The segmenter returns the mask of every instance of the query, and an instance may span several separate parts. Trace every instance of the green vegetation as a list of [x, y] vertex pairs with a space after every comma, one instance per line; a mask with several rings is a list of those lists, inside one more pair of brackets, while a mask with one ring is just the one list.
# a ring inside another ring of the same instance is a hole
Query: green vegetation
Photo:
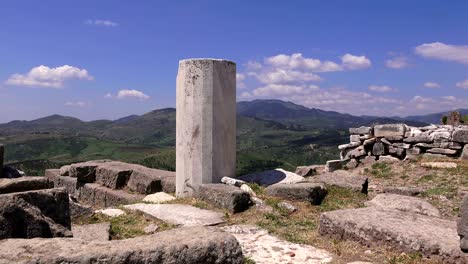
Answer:
[[384, 163], [376, 163], [372, 164], [370, 172], [366, 167], [365, 173], [370, 173], [377, 178], [387, 178], [391, 177], [392, 172], [391, 168], [388, 164]]

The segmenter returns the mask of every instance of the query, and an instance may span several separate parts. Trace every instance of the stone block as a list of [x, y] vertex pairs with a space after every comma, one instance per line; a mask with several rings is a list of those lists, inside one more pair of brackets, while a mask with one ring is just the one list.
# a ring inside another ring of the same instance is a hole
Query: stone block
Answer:
[[101, 223], [82, 225], [73, 225], [72, 228], [73, 238], [79, 239], [87, 241], [109, 241], [110, 239], [110, 234], [111, 224], [108, 222], [103, 222], [105, 223]]
[[21, 192], [33, 190], [45, 189], [53, 187], [53, 183], [49, 181], [47, 177], [19, 177], [21, 178], [5, 179], [0, 178], [0, 194], [10, 193], [15, 192]]
[[220, 183], [223, 176], [235, 178], [236, 154], [236, 64], [225, 60], [203, 59], [180, 60], [177, 78], [176, 106], [177, 110], [176, 149], [176, 169], [177, 173], [176, 190], [176, 196], [181, 197], [192, 196], [201, 184]]
[[338, 170], [333, 172], [321, 174], [310, 180], [316, 182], [323, 183], [327, 185], [335, 186], [348, 189], [366, 194], [368, 193], [368, 177], [359, 175], [343, 170]]
[[361, 144], [360, 140], [359, 142], [352, 142], [347, 144], [343, 144], [338, 146], [338, 149], [341, 150], [352, 148], [353, 148], [357, 147], [361, 145]]
[[422, 199], [395, 194], [390, 194], [379, 194], [365, 204], [368, 206], [374, 206], [379, 207], [385, 209], [394, 209], [402, 211], [409, 212], [431, 216], [440, 217], [440, 213], [438, 209], [428, 202]]
[[72, 235], [70, 231], [71, 223], [70, 224], [69, 201], [68, 194], [62, 189], [47, 189], [43, 190], [39, 190], [6, 194], [0, 195], [0, 239], [13, 238], [25, 238], [44, 237], [48, 238], [55, 237], [69, 237]]
[[[68, 176], [57, 176], [54, 181], [54, 187], [57, 188], [64, 188], [70, 195], [74, 197], [78, 197], [79, 195], [79, 186], [77, 180], [77, 178], [73, 178]], [[49, 176], [54, 175], [49, 170]]]
[[359, 135], [350, 135], [350, 142], [357, 142], [361, 143], [361, 140]]
[[69, 176], [75, 178], [80, 182], [87, 183], [92, 183], [94, 182], [96, 177], [95, 173], [97, 168], [99, 164], [98, 163], [90, 162], [85, 162], [81, 163], [78, 163], [70, 165], [69, 172]]
[[362, 127], [354, 128], [349, 128], [349, 133], [353, 135], [367, 135], [372, 134], [372, 129], [371, 127], [367, 127], [361, 126]]
[[433, 138], [426, 134], [420, 134], [422, 135], [417, 135], [404, 138], [403, 141], [403, 142], [408, 143], [429, 143], [433, 142]]
[[384, 144], [380, 142], [377, 142], [373, 145], [372, 150], [372, 155], [377, 156], [384, 155], [385, 153], [385, 148]]
[[78, 239], [61, 238], [51, 239], [33, 239], [29, 240], [19, 239], [12, 239], [3, 241], [0, 253], [0, 263], [16, 263], [20, 264], [37, 263], [73, 263], [88, 264], [99, 263], [103, 264], [120, 263], [136, 263], [140, 264], [153, 263], [168, 264], [172, 263], [183, 264], [201, 263], [208, 264], [244, 264], [244, 259], [241, 246], [234, 236], [213, 227], [191, 227], [189, 228], [179, 228], [140, 237], [122, 240], [100, 241], [85, 241]]
[[[132, 172], [127, 183], [128, 188], [133, 191], [143, 194], [149, 194], [163, 191], [169, 193], [172, 191], [174, 185], [171, 186], [171, 183], [175, 182], [175, 173], [169, 171], [154, 169], [144, 168], [134, 169]], [[164, 186], [162, 185], [164, 181]]]
[[457, 150], [450, 149], [438, 148], [434, 148], [426, 150], [427, 153], [439, 154], [448, 155], [453, 155], [457, 154]]
[[236, 187], [224, 184], [201, 184], [197, 193], [197, 197], [202, 200], [220, 207], [228, 210], [234, 213], [241, 212], [247, 210], [250, 205], [250, 194]]
[[119, 189], [124, 188], [133, 170], [132, 165], [130, 164], [119, 162], [109, 162], [98, 166], [96, 169], [96, 183], [112, 189]]
[[405, 134], [406, 130], [406, 126], [403, 124], [385, 124], [383, 125], [378, 125], [374, 126], [374, 136], [377, 137], [386, 137], [384, 138], [391, 137], [403, 137]]
[[391, 146], [389, 146], [388, 150], [390, 154], [399, 158], [399, 159], [403, 159], [405, 155], [405, 151], [406, 152], [404, 148], [400, 148]]
[[461, 143], [468, 143], [468, 129], [464, 128], [466, 129], [458, 129], [453, 132], [453, 141]]
[[266, 188], [265, 191], [268, 195], [282, 198], [286, 199], [308, 201], [315, 205], [319, 205], [328, 193], [326, 188], [323, 184], [319, 183], [310, 183], [304, 182], [306, 183], [284, 184], [278, 184], [272, 185]]
[[340, 160], [330, 160], [326, 162], [325, 172], [332, 172], [336, 170], [342, 169], [343, 165], [343, 162]]

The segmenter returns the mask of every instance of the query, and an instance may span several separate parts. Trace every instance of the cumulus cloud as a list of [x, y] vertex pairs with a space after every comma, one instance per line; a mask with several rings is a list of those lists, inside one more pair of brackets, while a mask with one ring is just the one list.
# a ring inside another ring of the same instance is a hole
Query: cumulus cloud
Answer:
[[341, 66], [334, 62], [330, 61], [321, 61], [317, 59], [311, 58], [307, 58], [303, 57], [301, 53], [295, 53], [291, 55], [280, 54], [275, 56], [269, 57], [265, 59], [265, 63], [274, 67], [284, 68], [289, 69], [296, 69], [309, 70], [315, 72], [323, 72], [338, 71], [342, 70]]
[[245, 75], [240, 73], [236, 73], [236, 80], [237, 88], [242, 89], [244, 89], [246, 87], [244, 82], [243, 82], [246, 78], [246, 76]]
[[306, 72], [286, 69], [276, 68], [270, 68], [266, 70], [259, 73], [251, 72], [249, 74], [250, 76], [254, 76], [261, 82], [266, 84], [277, 83], [300, 82], [320, 81], [321, 77], [316, 74], [310, 72]]
[[434, 42], [436, 43], [423, 44], [415, 48], [415, 52], [419, 55], [428, 58], [455, 62], [468, 65], [468, 46], [454, 45], [445, 44], [440, 42]]
[[468, 79], [463, 80], [465, 81], [461, 81], [456, 83], [456, 87], [464, 89], [468, 89]]
[[65, 65], [58, 67], [54, 68], [50, 68], [44, 65], [40, 65], [31, 69], [28, 73], [24, 74], [12, 74], [6, 82], [6, 84], [10, 85], [19, 86], [38, 87], [53, 88], [62, 88], [65, 81], [74, 79], [81, 80], [93, 80], [93, 78], [86, 69], [81, 69], [73, 66]]
[[97, 19], [95, 20], [89, 19], [85, 21], [85, 24], [89, 25], [93, 25], [109, 27], [115, 27], [119, 25], [118, 23], [109, 20], [105, 20]]
[[364, 56], [357, 56], [350, 54], [346, 54], [341, 58], [342, 62], [343, 69], [354, 70], [369, 68], [371, 65], [371, 61], [367, 58]]
[[149, 96], [140, 91], [132, 89], [132, 90], [125, 89], [119, 91], [116, 96], [117, 99], [131, 99], [146, 100], [150, 98]]
[[424, 85], [424, 87], [429, 88], [439, 88], [440, 86], [438, 83], [434, 82], [425, 82]]
[[377, 92], [390, 92], [395, 91], [397, 90], [389, 86], [385, 85], [380, 86], [378, 85], [370, 85], [368, 88], [369, 90]]
[[304, 95], [309, 94], [315, 91], [319, 90], [319, 87], [315, 85], [291, 85], [273, 84], [269, 84], [269, 85], [255, 89], [252, 92], [253, 95], [258, 96], [265, 96], [267, 97], [280, 95], [281, 96], [290, 96], [295, 94], [299, 94]]
[[407, 67], [408, 63], [407, 62], [407, 58], [403, 56], [400, 56], [396, 57], [386, 60], [386, 62], [385, 64], [388, 68], [399, 69]]
[[82, 101], [67, 101], [65, 104], [65, 106], [78, 107], [85, 107], [86, 105], [86, 103]]

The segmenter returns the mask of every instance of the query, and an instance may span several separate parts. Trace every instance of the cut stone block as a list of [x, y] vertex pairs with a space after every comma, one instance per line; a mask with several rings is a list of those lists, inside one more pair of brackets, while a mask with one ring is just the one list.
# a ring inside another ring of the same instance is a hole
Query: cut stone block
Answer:
[[429, 153], [437, 154], [450, 155], [455, 155], [457, 152], [457, 150], [449, 149], [437, 148], [433, 148], [426, 151]]
[[350, 189], [354, 191], [359, 192], [366, 194], [368, 193], [368, 177], [355, 174], [349, 172], [344, 170], [338, 170], [331, 173], [326, 173], [318, 175], [310, 180], [316, 182], [322, 183], [333, 186], [338, 186], [338, 187]]
[[402, 211], [409, 212], [431, 216], [440, 217], [440, 213], [439, 210], [429, 203], [422, 199], [395, 194], [379, 194], [371, 200], [365, 203], [368, 206], [374, 206], [386, 209], [394, 209]]
[[4, 264], [11, 263], [25, 264], [36, 263], [71, 263], [90, 264], [99, 263], [103, 264], [122, 263], [148, 264], [152, 263], [169, 264], [191, 264], [195, 263], [212, 264], [243, 264], [244, 260], [241, 248], [235, 237], [230, 234], [211, 227], [192, 227], [190, 228], [179, 228], [154, 234], [123, 240], [99, 241], [86, 241], [68, 238], [42, 239], [37, 238], [28, 240], [22, 239], [10, 239], [1, 242], [2, 248], [0, 252], [0, 263]]
[[169, 193], [172, 191], [174, 185], [170, 186], [170, 181], [175, 182], [175, 173], [173, 172], [162, 170], [146, 168], [147, 167], [142, 167], [138, 169], [134, 169], [129, 178], [127, 185], [130, 190], [143, 194], [149, 194], [159, 192], [165, 192]]
[[342, 169], [343, 165], [343, 162], [340, 160], [330, 160], [326, 162], [325, 171], [328, 172], [332, 172], [336, 170]]
[[350, 142], [357, 142], [361, 143], [361, 140], [359, 135], [350, 135]]
[[277, 184], [269, 186], [265, 190], [266, 194], [287, 199], [307, 201], [315, 205], [319, 205], [327, 194], [327, 190], [323, 184], [317, 183], [296, 183], [294, 184]]
[[69, 170], [69, 176], [75, 178], [77, 178], [78, 182], [88, 183], [92, 183], [95, 181], [96, 177], [95, 173], [99, 163], [89, 162], [85, 162], [81, 163], [71, 164]]
[[461, 143], [468, 143], [468, 129], [457, 129], [457, 130], [453, 132], [453, 141]]
[[223, 227], [221, 229], [235, 236], [241, 245], [244, 255], [254, 260], [256, 264], [280, 264], [301, 263], [316, 264], [329, 263], [333, 261], [333, 255], [327, 251], [313, 247], [309, 245], [297, 244], [289, 242], [268, 234], [268, 231], [255, 226], [247, 225], [235, 225]]
[[176, 169], [177, 173], [176, 196], [181, 197], [193, 196], [201, 184], [220, 183], [223, 176], [235, 178], [236, 152], [236, 64], [225, 60], [203, 59], [180, 60], [177, 78], [176, 107], [177, 111], [176, 148]]
[[405, 134], [406, 130], [406, 126], [403, 124], [385, 124], [383, 125], [375, 125], [374, 128], [374, 136], [377, 137], [386, 137], [384, 138], [393, 137], [403, 137]]
[[111, 225], [108, 221], [103, 223], [92, 224], [84, 225], [73, 225], [72, 228], [73, 238], [79, 239], [87, 241], [106, 241], [110, 240], [110, 233]]
[[249, 174], [238, 177], [241, 180], [250, 183], [255, 183], [264, 186], [275, 184], [288, 183], [295, 183], [306, 180], [305, 178], [294, 173], [281, 169], [271, 170], [262, 172]]
[[21, 178], [5, 179], [0, 179], [0, 194], [10, 193], [15, 192], [21, 192], [25, 191], [52, 188], [54, 184], [47, 179], [48, 178], [42, 177], [19, 177]]
[[250, 194], [234, 186], [223, 184], [201, 184], [197, 193], [197, 197], [202, 200], [228, 210], [234, 213], [241, 212], [247, 210], [250, 205]]
[[372, 134], [372, 128], [370, 127], [366, 127], [362, 126], [358, 128], [349, 128], [349, 133], [353, 135], [367, 135]]
[[69, 176], [70, 165], [66, 165], [64, 166], [63, 166], [59, 169], [60, 171], [60, 176]]
[[46, 169], [45, 172], [45, 176], [43, 176], [49, 180], [49, 181], [54, 183], [59, 176], [61, 176], [60, 173], [60, 169]]
[[96, 183], [112, 189], [119, 189], [124, 188], [133, 170], [131, 164], [124, 163], [118, 162], [110, 162], [100, 165], [96, 170]]
[[74, 219], [86, 216], [92, 216], [94, 212], [93, 208], [89, 206], [78, 203], [70, 199], [69, 202], [70, 215], [71, 219]]
[[173, 196], [163, 192], [159, 192], [157, 193], [151, 194], [146, 196], [143, 200], [144, 202], [157, 203], [162, 203], [170, 201], [177, 199]]
[[389, 209], [384, 210], [373, 207], [339, 210], [320, 214], [320, 222], [319, 233], [323, 235], [331, 235], [343, 239], [352, 239], [367, 245], [387, 244], [408, 251], [418, 251], [425, 255], [441, 255], [444, 260], [452, 259], [463, 263], [464, 257], [459, 247], [459, 239], [456, 230], [456, 223], [453, 221], [446, 220], [435, 217]]
[[452, 169], [457, 168], [457, 164], [453, 162], [423, 162], [425, 163], [421, 163], [421, 165], [422, 167], [440, 169]]
[[178, 204], [144, 204], [140, 203], [136, 204], [126, 205], [123, 207], [129, 210], [139, 211], [145, 214], [156, 218], [174, 225], [189, 226], [205, 226], [216, 225], [224, 222], [222, 213], [197, 208], [190, 205]]
[[62, 189], [47, 189], [24, 192], [19, 192], [0, 195], [0, 239], [13, 238], [25, 238], [44, 237], [48, 238], [55, 237], [68, 237], [72, 236], [70, 229], [71, 225], [70, 221], [69, 204], [69, 198], [67, 193]]

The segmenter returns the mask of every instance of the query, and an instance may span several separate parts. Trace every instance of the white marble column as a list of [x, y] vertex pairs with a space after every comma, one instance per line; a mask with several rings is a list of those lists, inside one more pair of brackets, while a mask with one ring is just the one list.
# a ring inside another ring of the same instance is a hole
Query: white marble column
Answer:
[[230, 61], [214, 59], [190, 59], [180, 61], [177, 79], [177, 98], [176, 108], [177, 112], [176, 145], [176, 197], [191, 197], [197, 190], [199, 185], [205, 183], [219, 183], [224, 176], [235, 177], [236, 153], [236, 64]]

